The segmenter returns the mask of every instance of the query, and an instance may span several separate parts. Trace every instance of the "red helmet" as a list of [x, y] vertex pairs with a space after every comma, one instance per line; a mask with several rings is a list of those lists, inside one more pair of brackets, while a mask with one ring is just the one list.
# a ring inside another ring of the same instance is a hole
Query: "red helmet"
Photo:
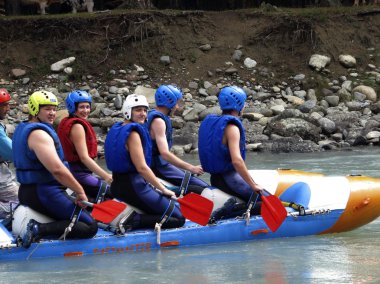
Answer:
[[1, 88], [0, 91], [0, 104], [7, 102], [11, 100], [11, 97], [7, 90], [3, 88]]

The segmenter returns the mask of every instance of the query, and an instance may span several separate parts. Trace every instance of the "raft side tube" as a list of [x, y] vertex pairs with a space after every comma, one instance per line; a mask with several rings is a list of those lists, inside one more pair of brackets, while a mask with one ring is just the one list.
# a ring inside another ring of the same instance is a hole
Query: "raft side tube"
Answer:
[[15, 241], [11, 234], [9, 232], [0, 221], [0, 248], [8, 248], [14, 246]]
[[349, 182], [346, 177], [325, 176], [321, 174], [292, 170], [250, 170], [249, 172], [254, 180], [272, 194], [279, 196], [287, 190], [290, 187], [297, 183], [301, 182], [305, 183], [309, 186], [311, 193], [310, 200], [308, 206], [311, 209], [321, 209], [326, 210], [341, 209], [345, 209], [350, 193]]
[[349, 176], [345, 178], [349, 181], [350, 191], [350, 196], [346, 208], [336, 224], [329, 229], [323, 232], [323, 234], [349, 231], [369, 223], [380, 216], [380, 178], [372, 178], [364, 176]]

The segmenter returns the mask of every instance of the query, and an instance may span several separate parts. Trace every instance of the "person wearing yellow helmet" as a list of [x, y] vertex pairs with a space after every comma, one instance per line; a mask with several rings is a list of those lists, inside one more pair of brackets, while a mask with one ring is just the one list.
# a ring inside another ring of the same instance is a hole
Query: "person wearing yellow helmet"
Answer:
[[2, 88], [0, 90], [0, 219], [4, 219], [10, 217], [12, 202], [15, 206], [18, 202], [17, 194], [18, 190], [18, 186], [14, 180], [14, 177], [10, 169], [9, 170], [8, 162], [13, 161], [12, 150], [12, 141], [7, 135], [5, 124], [2, 123], [2, 120], [5, 119], [7, 114], [10, 109], [10, 103], [11, 97], [9, 93], [6, 89]]
[[[58, 101], [53, 93], [46, 91], [36, 91], [28, 99], [29, 115], [29, 120], [19, 124], [14, 132], [13, 141], [13, 152], [16, 176], [20, 184], [19, 193], [20, 204], [27, 206], [55, 220], [50, 223], [41, 224], [32, 219], [28, 222], [26, 232], [22, 237], [22, 245], [27, 249], [33, 241], [37, 241], [44, 236], [60, 237], [71, 223], [71, 217], [77, 206], [86, 207], [80, 202], [88, 200], [82, 187], [73, 176], [65, 164], [63, 152], [58, 136], [52, 126], [56, 116]], [[83, 210], [79, 216], [78, 221], [73, 227], [67, 238], [91, 238], [97, 233], [97, 225], [95, 221], [87, 211]], [[70, 188], [76, 193], [76, 198], [74, 203], [62, 188], [62, 186]]]

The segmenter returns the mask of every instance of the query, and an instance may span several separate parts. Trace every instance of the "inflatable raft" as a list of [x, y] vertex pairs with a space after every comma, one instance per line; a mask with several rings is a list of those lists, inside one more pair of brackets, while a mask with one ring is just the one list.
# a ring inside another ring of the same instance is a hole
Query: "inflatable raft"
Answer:
[[[201, 226], [188, 220], [182, 228], [162, 230], [158, 239], [157, 233], [152, 230], [138, 230], [119, 235], [100, 229], [97, 235], [93, 239], [79, 240], [42, 240], [37, 243], [33, 243], [28, 250], [19, 245], [17, 233], [8, 231], [4, 226], [0, 225], [0, 261], [25, 260], [40, 258], [65, 257], [146, 251], [161, 249], [169, 247], [179, 247], [259, 240], [272, 238], [291, 237], [335, 233], [353, 230], [374, 220], [380, 215], [380, 178], [373, 178], [362, 176], [331, 176], [294, 170], [285, 170], [256, 170], [250, 172], [255, 181], [264, 186], [267, 191], [278, 196], [282, 199], [289, 199], [288, 189], [292, 188], [291, 198], [297, 198], [297, 189], [306, 188], [309, 193], [304, 213], [288, 208], [288, 215], [277, 231], [271, 231], [260, 215], [251, 217], [247, 220], [240, 218], [222, 220], [213, 225]], [[302, 183], [302, 187], [296, 186]]]

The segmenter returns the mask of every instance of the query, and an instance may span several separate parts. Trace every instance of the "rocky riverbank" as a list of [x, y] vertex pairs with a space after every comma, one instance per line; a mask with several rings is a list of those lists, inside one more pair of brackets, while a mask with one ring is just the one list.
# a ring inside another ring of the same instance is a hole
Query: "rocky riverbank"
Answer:
[[[113, 59], [113, 66], [102, 66], [102, 73], [80, 69], [78, 65], [85, 64], [85, 58], [76, 56], [76, 51], [68, 57], [49, 61], [50, 70], [37, 78], [29, 69], [27, 64], [13, 65], [3, 59], [1, 68], [8, 66], [8, 74], [0, 76], [0, 85], [9, 89], [16, 104], [5, 121], [8, 131], [12, 133], [17, 123], [27, 118], [27, 99], [32, 92], [39, 89], [46, 89], [56, 94], [60, 101], [59, 119], [66, 114], [64, 107], [64, 98], [70, 90], [77, 88], [91, 92], [95, 102], [90, 120], [98, 135], [101, 155], [104, 139], [110, 126], [117, 121], [122, 120], [121, 107], [126, 96], [132, 93], [144, 94], [154, 106], [154, 91], [161, 83], [177, 83], [184, 93], [184, 107], [173, 116], [174, 136], [174, 144], [173, 151], [178, 155], [197, 151], [199, 123], [210, 113], [221, 113], [217, 101], [217, 93], [224, 85], [237, 85], [243, 87], [249, 97], [242, 118], [246, 131], [247, 149], [251, 151], [296, 152], [306, 152], [348, 148], [360, 145], [379, 145], [380, 129], [380, 104], [377, 93], [380, 89], [380, 54], [378, 42], [379, 31], [369, 28], [375, 35], [357, 50], [358, 46], [331, 51], [321, 48], [301, 52], [284, 50], [265, 58], [251, 46], [253, 40], [264, 42], [276, 31], [262, 33], [257, 37], [250, 37], [227, 39], [232, 44], [223, 46], [223, 57], [218, 51], [220, 45], [219, 37], [213, 39], [207, 30], [208, 39], [204, 37], [196, 43], [192, 42], [191, 53], [182, 58], [175, 49], [164, 51], [160, 49], [153, 55], [157, 62], [136, 58], [134, 63], [120, 64]], [[192, 19], [197, 15], [206, 21], [203, 17], [223, 17], [211, 14], [207, 15], [192, 14]], [[309, 46], [309, 41], [290, 45], [303, 50], [302, 44]], [[105, 63], [111, 56], [112, 50], [108, 44], [107, 57], [103, 57]], [[380, 20], [376, 13], [371, 20], [373, 24]], [[182, 32], [178, 31], [170, 38], [177, 38]], [[158, 75], [156, 66], [160, 66], [162, 73]], [[315, 39], [310, 42], [316, 45], [319, 41]], [[363, 31], [362, 37], [369, 34]], [[299, 35], [296, 40], [306, 35]], [[311, 21], [303, 19], [303, 23]], [[201, 65], [209, 61], [207, 66]], [[126, 68], [118, 68], [121, 64]], [[234, 12], [225, 12], [229, 15]]]

